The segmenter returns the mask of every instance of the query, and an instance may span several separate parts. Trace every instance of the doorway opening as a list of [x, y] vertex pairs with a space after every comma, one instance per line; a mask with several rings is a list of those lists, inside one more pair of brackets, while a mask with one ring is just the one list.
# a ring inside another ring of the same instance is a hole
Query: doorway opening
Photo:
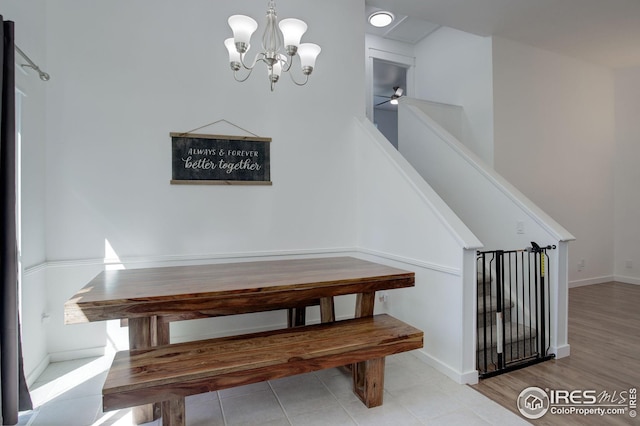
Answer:
[[398, 147], [398, 104], [393, 101], [406, 92], [407, 88], [407, 69], [404, 65], [373, 58], [373, 122], [380, 131], [397, 149]]

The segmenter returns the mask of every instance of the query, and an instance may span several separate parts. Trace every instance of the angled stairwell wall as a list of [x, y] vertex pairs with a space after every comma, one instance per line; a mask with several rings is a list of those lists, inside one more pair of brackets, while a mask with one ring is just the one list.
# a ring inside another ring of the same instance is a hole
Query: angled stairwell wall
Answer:
[[399, 105], [399, 151], [411, 164], [465, 224], [482, 242], [487, 250], [510, 250], [528, 248], [533, 240], [542, 246], [556, 245], [558, 249], [551, 252], [549, 275], [551, 290], [551, 352], [560, 358], [569, 354], [567, 331], [568, 275], [567, 271], [568, 243], [574, 239], [572, 235], [529, 200], [519, 191], [487, 165], [425, 111], [434, 107], [432, 103], [422, 104], [416, 100], [407, 100]]
[[473, 383], [477, 381], [475, 362], [475, 329], [474, 298], [475, 276], [464, 271], [475, 271], [475, 254], [482, 244], [393, 146], [367, 119], [354, 119], [354, 135], [357, 163], [357, 244], [359, 253], [365, 258], [416, 272], [416, 287], [388, 292], [388, 301], [378, 307], [424, 331], [424, 347], [420, 352], [423, 360], [460, 383]]

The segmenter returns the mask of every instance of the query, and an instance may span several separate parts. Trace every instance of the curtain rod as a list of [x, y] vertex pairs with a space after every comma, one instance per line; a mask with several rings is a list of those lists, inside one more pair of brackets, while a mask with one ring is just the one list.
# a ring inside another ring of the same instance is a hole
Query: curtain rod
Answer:
[[48, 81], [50, 79], [50, 75], [42, 70], [16, 45], [14, 45], [17, 52], [26, 60], [28, 64], [21, 64], [21, 67], [26, 67], [31, 68], [36, 71], [39, 75], [40, 79], [44, 81]]

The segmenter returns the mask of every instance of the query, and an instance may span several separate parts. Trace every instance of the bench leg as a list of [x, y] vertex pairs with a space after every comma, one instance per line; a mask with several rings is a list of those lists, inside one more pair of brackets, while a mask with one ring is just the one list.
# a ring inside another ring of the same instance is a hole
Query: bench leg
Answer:
[[166, 401], [162, 402], [162, 426], [185, 426], [185, 398], [180, 398], [174, 400]]
[[376, 407], [382, 405], [383, 401], [384, 383], [385, 357], [383, 357], [359, 363], [354, 365], [353, 374], [354, 392], [368, 408]]

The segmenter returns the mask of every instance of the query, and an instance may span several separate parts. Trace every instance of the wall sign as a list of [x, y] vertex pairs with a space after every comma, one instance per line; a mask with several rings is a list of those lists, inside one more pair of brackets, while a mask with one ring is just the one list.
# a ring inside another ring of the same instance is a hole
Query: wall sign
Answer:
[[220, 184], [271, 185], [270, 174], [270, 138], [182, 133], [171, 133], [172, 143], [172, 175], [171, 184]]

